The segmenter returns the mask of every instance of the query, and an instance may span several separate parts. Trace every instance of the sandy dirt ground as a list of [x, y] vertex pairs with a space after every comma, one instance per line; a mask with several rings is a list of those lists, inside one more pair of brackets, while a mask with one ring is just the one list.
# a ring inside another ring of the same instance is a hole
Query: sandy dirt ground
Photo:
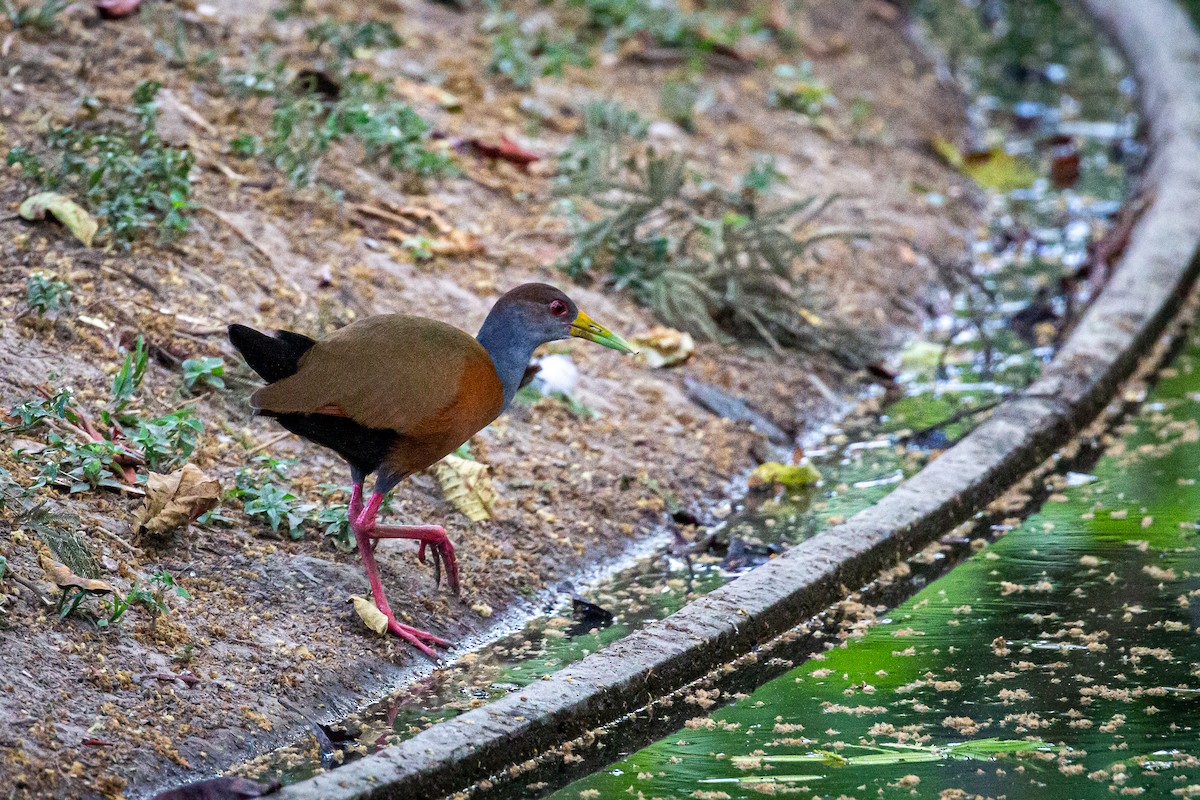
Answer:
[[[117, 115], [140, 80], [159, 80], [187, 110], [174, 132], [195, 152], [194, 197], [200, 204], [184, 237], [162, 246], [145, 237], [128, 250], [83, 247], [57, 224], [26, 224], [12, 212], [35, 188], [13, 168], [0, 178], [0, 409], [35, 398], [38, 387], [72, 387], [78, 408], [97, 420], [118, 367], [138, 334], [152, 345], [152, 358], [130, 410], [153, 417], [189, 404], [205, 427], [191, 462], [227, 490], [256, 453], [297, 460], [280, 481], [303, 503], [322, 502], [321, 484], [347, 484], [347, 470], [335, 457], [251, 417], [245, 398], [256, 384], [223, 336], [230, 321], [320, 334], [367, 314], [404, 311], [438, 318], [475, 331], [498, 294], [527, 279], [561, 284], [591, 316], [628, 335], [654, 327], [652, 314], [609, 286], [576, 286], [552, 266], [571, 243], [552, 209], [553, 156], [568, 144], [585, 100], [612, 97], [654, 120], [666, 68], [614, 56], [594, 70], [575, 69], [520, 93], [486, 72], [488, 41], [479, 29], [484, 13], [414, 0], [360, 5], [361, 15], [392, 20], [404, 46], [372, 53], [358, 68], [400, 83], [415, 107], [445, 139], [509, 137], [543, 158], [528, 171], [456, 151], [463, 176], [427, 181], [423, 188], [361, 164], [358, 154], [336, 144], [321, 163], [322, 189], [295, 190], [269, 164], [230, 156], [230, 139], [268, 126], [270, 105], [239, 99], [163, 55], [161, 27], [150, 13], [104, 22], [88, 6], [71, 9], [57, 33], [1, 33], [0, 141], [6, 151], [81, 113], [85, 96]], [[68, 493], [50, 485], [0, 509], [0, 648], [0, 795], [7, 797], [134, 797], [220, 771], [304, 732], [307, 716], [330, 720], [431, 667], [411, 647], [367, 631], [346, 599], [368, 591], [358, 560], [312, 526], [295, 541], [246, 515], [237, 501], [223, 503], [219, 519], [159, 538], [134, 535], [139, 488]], [[669, 502], [704, 518], [762, 453], [763, 436], [696, 406], [685, 393], [687, 375], [742, 397], [790, 433], [800, 433], [835, 410], [810, 377], [849, 397], [868, 379], [825, 358], [703, 343], [685, 366], [658, 371], [583, 341], [563, 345], [582, 373], [575, 399], [598, 413], [589, 418], [552, 399], [518, 406], [472, 441], [473, 456], [490, 465], [499, 498], [495, 520], [473, 523], [451, 508], [433, 477], [417, 475], [396, 490], [390, 518], [444, 523], [456, 544], [463, 582], [461, 598], [438, 588], [406, 542], [380, 545], [383, 580], [404, 621], [461, 641], [484, 634], [510, 611], [670, 524]], [[788, 22], [798, 34], [799, 55], [760, 44], [755, 69], [740, 73], [709, 69], [701, 77], [713, 100], [690, 135], [668, 124], [655, 126], [656, 145], [685, 152], [717, 181], [731, 181], [761, 153], [775, 154], [785, 196], [838, 193], [831, 222], [892, 231], [905, 239], [830, 244], [809, 268], [847, 319], [890, 330], [893, 345], [914, 328], [943, 297], [931, 261], [955, 261], [979, 212], [965, 181], [930, 154], [932, 136], [961, 137], [965, 124], [961, 101], [905, 36], [904, 21], [884, 1], [810, 0]], [[267, 5], [223, 0], [215, 5], [178, 5], [192, 51], [212, 50], [225, 70], [247, 65], [266, 41], [299, 64], [313, 52], [296, 21], [274, 22]], [[89, 599], [63, 621], [51, 606], [59, 592], [38, 562], [66, 541], [85, 550], [100, 577], [124, 593], [165, 569], [189, 595], [164, 594], [165, 614], [135, 606], [111, 626], [98, 599]], [[352, 211], [355, 205], [429, 212], [480, 243], [477, 253], [419, 260], [390, 234], [388, 222]], [[766, 103], [772, 65], [811, 58], [814, 73], [839, 101], [816, 123]], [[18, 486], [31, 486], [45, 460], [13, 449], [46, 442], [50, 427], [0, 434], [0, 464]], [[37, 269], [71, 284], [72, 306], [43, 320], [25, 311], [26, 279]], [[227, 388], [194, 394], [182, 388], [180, 360], [221, 356], [228, 367]], [[462, 111], [446, 111], [422, 89], [421, 76], [435, 75], [462, 100]], [[307, 14], [350, 19], [348, 6], [322, 2]], [[540, 125], [521, 110], [528, 97], [552, 112]]]

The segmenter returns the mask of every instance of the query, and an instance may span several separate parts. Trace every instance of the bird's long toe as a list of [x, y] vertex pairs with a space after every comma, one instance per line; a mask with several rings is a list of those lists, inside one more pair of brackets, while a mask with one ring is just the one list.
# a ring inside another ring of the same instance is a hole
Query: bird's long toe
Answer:
[[388, 627], [390, 632], [417, 648], [428, 657], [434, 660], [438, 660], [437, 654], [426, 642], [436, 647], [447, 648], [451, 647], [451, 643], [447, 640], [428, 632], [401, 623], [389, 614], [388, 619]]

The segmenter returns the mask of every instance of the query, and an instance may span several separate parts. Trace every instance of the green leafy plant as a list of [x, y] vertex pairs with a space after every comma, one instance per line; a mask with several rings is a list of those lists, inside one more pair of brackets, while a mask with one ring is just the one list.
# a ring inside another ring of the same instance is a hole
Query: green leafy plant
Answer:
[[21, 5], [15, 0], [0, 0], [0, 8], [14, 29], [31, 28], [38, 31], [47, 32], [51, 31], [58, 27], [60, 14], [71, 4], [71, 0], [43, 0], [27, 5]]
[[9, 413], [15, 422], [0, 425], [0, 432], [26, 431], [45, 424], [50, 429], [45, 438], [45, 449], [33, 454], [18, 453], [22, 459], [36, 459], [41, 465], [38, 476], [30, 491], [50, 485], [65, 486], [71, 493], [101, 488], [124, 488], [134, 481], [133, 467], [145, 465], [150, 470], [163, 471], [182, 465], [195, 450], [204, 427], [191, 408], [183, 408], [147, 421], [133, 411], [135, 395], [145, 375], [148, 353], [140, 336], [114, 375], [110, 399], [101, 413], [103, 435], [85, 418], [68, 389], [62, 389], [46, 398], [30, 400], [13, 407]]
[[570, 4], [586, 11], [586, 27], [601, 37], [606, 48], [614, 51], [623, 42], [639, 37], [646, 37], [657, 46], [683, 49], [692, 61], [698, 61], [705, 55], [733, 45], [742, 35], [762, 30], [762, 23], [753, 17], [739, 17], [729, 23], [719, 14], [705, 11], [685, 12], [672, 0], [569, 0]]
[[145, 345], [143, 337], [138, 336], [133, 350], [127, 353], [120, 367], [114, 376], [111, 391], [112, 401], [111, 405], [115, 408], [123, 408], [129, 401], [140, 386], [143, 379], [148, 362], [148, 351]]
[[204, 388], [221, 389], [225, 388], [224, 376], [225, 366], [223, 359], [219, 357], [202, 357], [185, 359], [182, 364], [184, 386], [190, 391]]
[[834, 97], [827, 87], [813, 76], [811, 65], [808, 61], [797, 66], [789, 65], [780, 65], [775, 68], [768, 98], [769, 103], [774, 107], [794, 111], [810, 117], [816, 117], [835, 104]]
[[135, 429], [129, 432], [129, 438], [137, 445], [145, 459], [147, 468], [156, 472], [164, 472], [182, 465], [193, 453], [204, 430], [204, 425], [191, 408], [184, 408], [148, 421], [139, 420]]
[[361, 76], [351, 76], [336, 102], [329, 103], [313, 92], [299, 93], [289, 90], [277, 94], [268, 137], [263, 146], [263, 153], [297, 186], [309, 186], [317, 176], [321, 159], [334, 142], [349, 139], [359, 142], [368, 162], [383, 162], [392, 169], [421, 176], [445, 175], [454, 172], [453, 164], [448, 157], [425, 147], [431, 126], [407, 104], [391, 99], [388, 84], [368, 80]]
[[262, 152], [262, 144], [260, 138], [254, 134], [241, 134], [230, 141], [229, 149], [232, 154], [241, 158], [254, 158]]
[[49, 128], [37, 153], [24, 146], [13, 147], [7, 155], [7, 164], [20, 166], [26, 178], [44, 188], [68, 194], [105, 221], [101, 231], [126, 248], [142, 231], [156, 230], [161, 240], [174, 238], [186, 231], [193, 204], [190, 174], [195, 159], [191, 152], [165, 145], [155, 132], [157, 83], [149, 82], [139, 85], [133, 94], [134, 104], [130, 113], [138, 124], [96, 128], [86, 123]]
[[28, 276], [26, 283], [26, 305], [40, 317], [44, 317], [48, 312], [60, 310], [64, 308], [69, 304], [71, 296], [69, 285], [65, 282], [39, 271], [35, 271]]
[[39, 454], [39, 458], [45, 462], [32, 488], [34, 489], [54, 484], [65, 484], [71, 494], [101, 488], [121, 489], [124, 485], [119, 474], [121, 470], [117, 458], [126, 454], [123, 449], [111, 441], [103, 440], [81, 442], [67, 439], [54, 431], [47, 436], [48, 449]]
[[303, 538], [305, 524], [316, 505], [304, 503], [288, 489], [275, 482], [286, 480], [286, 472], [295, 461], [259, 457], [256, 461], [256, 466], [243, 468], [236, 474], [234, 487], [226, 493], [229, 498], [239, 500], [246, 514], [265, 522], [274, 531], [279, 531], [282, 525], [291, 539]]
[[306, 32], [306, 38], [317, 44], [318, 51], [324, 51], [330, 53], [330, 69], [336, 73], [341, 73], [346, 62], [356, 57], [359, 52], [364, 50], [400, 47], [404, 41], [390, 23], [373, 20], [357, 23], [340, 23], [327, 18], [311, 26]]
[[48, 419], [68, 419], [68, 408], [73, 399], [72, 390], [63, 388], [48, 398], [40, 399], [32, 399], [19, 404], [10, 410], [10, 414], [18, 419], [18, 423], [8, 425], [0, 424], [0, 430], [7, 432], [24, 431], [29, 430], [41, 422]]
[[626, 108], [616, 101], [591, 101], [582, 108], [582, 129], [559, 157], [559, 183], [569, 191], [575, 185], [585, 186], [602, 180], [608, 175], [620, 171], [627, 147], [645, 140], [650, 124], [636, 112]]
[[599, 275], [652, 309], [664, 323], [716, 341], [759, 340], [781, 353], [785, 348], [829, 352], [848, 363], [859, 363], [873, 351], [871, 335], [838, 320], [831, 314], [830, 305], [800, 267], [813, 245], [826, 238], [857, 236], [855, 231], [815, 225], [831, 200], [812, 196], [796, 202], [778, 204], [753, 185], [764, 183], [762, 168], [741, 182], [740, 192], [725, 191], [690, 174], [683, 156], [647, 152], [626, 158], [618, 170], [587, 173], [569, 187], [575, 197], [566, 209], [575, 223], [574, 247], [560, 267], [577, 280]]
[[561, 77], [568, 65], [589, 66], [591, 61], [587, 48], [575, 40], [573, 35], [554, 34], [544, 26], [530, 32], [525, 31], [516, 12], [504, 9], [501, 0], [488, 0], [489, 13], [483, 24], [484, 30], [491, 34], [491, 56], [488, 67], [491, 73], [504, 76], [516, 89], [530, 88], [538, 77]]
[[128, 610], [135, 605], [139, 605], [147, 609], [153, 617], [172, 612], [167, 599], [171, 594], [187, 600], [192, 596], [185, 588], [177, 584], [172, 576], [168, 571], [161, 569], [151, 575], [149, 588], [136, 583], [124, 594], [116, 593], [103, 604], [108, 614], [107, 618], [98, 620], [97, 625], [101, 627], [117, 624]]

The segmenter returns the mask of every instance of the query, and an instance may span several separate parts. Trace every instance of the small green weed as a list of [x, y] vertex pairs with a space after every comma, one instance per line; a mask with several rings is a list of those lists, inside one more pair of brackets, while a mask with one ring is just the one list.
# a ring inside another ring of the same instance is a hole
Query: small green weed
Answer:
[[225, 388], [224, 374], [225, 366], [223, 359], [219, 357], [202, 357], [200, 358], [190, 358], [183, 361], [182, 365], [184, 386], [190, 391], [207, 388], [220, 390]]
[[583, 125], [580, 132], [559, 157], [558, 183], [569, 190], [572, 185], [588, 185], [620, 170], [625, 151], [630, 145], [645, 141], [650, 124], [636, 112], [626, 108], [616, 101], [592, 101], [582, 108]]
[[834, 97], [828, 88], [813, 76], [810, 62], [804, 62], [798, 66], [780, 65], [776, 67], [769, 93], [768, 100], [771, 106], [797, 112], [809, 117], [817, 117], [836, 103]]
[[270, 133], [262, 147], [264, 155], [297, 186], [308, 186], [317, 178], [321, 159], [333, 143], [348, 139], [362, 145], [366, 162], [383, 162], [392, 169], [419, 176], [451, 175], [455, 168], [448, 157], [425, 146], [431, 129], [429, 124], [407, 104], [391, 99], [388, 84], [369, 80], [362, 76], [352, 76], [341, 90], [341, 97], [331, 104], [314, 93], [295, 93], [290, 90], [276, 94], [276, 105], [270, 124]]
[[538, 77], [562, 77], [568, 65], [589, 66], [592, 62], [587, 48], [570, 36], [552, 34], [545, 26], [529, 33], [524, 30], [515, 11], [505, 10], [502, 0], [488, 0], [489, 13], [483, 24], [484, 30], [491, 34], [491, 58], [488, 68], [491, 73], [504, 76], [516, 89], [529, 89]]
[[142, 336], [137, 337], [134, 348], [125, 355], [122, 364], [114, 375], [111, 387], [111, 395], [107, 411], [109, 417], [120, 413], [128, 406], [143, 381], [148, 363], [148, 352]]
[[73, 400], [72, 392], [64, 387], [49, 398], [43, 399], [32, 399], [19, 404], [10, 409], [10, 416], [15, 416], [19, 422], [13, 425], [0, 425], [0, 431], [9, 432], [27, 431], [45, 420], [58, 419], [69, 420], [69, 407]]
[[256, 135], [248, 134], [241, 134], [230, 141], [229, 147], [229, 151], [234, 155], [241, 158], [252, 158], [258, 156], [262, 151], [262, 147], [261, 140]]
[[294, 461], [259, 456], [256, 460], [256, 466], [241, 468], [235, 478], [235, 486], [227, 492], [227, 497], [240, 501], [246, 514], [267, 523], [277, 533], [282, 525], [291, 539], [303, 538], [304, 526], [316, 504], [302, 503], [296, 495], [276, 482], [286, 480], [287, 471]]
[[259, 99], [271, 97], [287, 89], [287, 69], [286, 60], [274, 58], [273, 49], [268, 45], [263, 45], [254, 55], [248, 68], [224, 71], [220, 81], [229, 93], [238, 98], [248, 98]]
[[[349, 496], [350, 487], [322, 483], [319, 487], [324, 500], [321, 504], [304, 502], [288, 488], [288, 470], [295, 462], [291, 460], [258, 456], [253, 466], [240, 469], [235, 479], [235, 486], [226, 493], [227, 498], [239, 501], [246, 514], [270, 527], [274, 531], [284, 530], [291, 539], [300, 539], [310, 530], [314, 530], [331, 539], [338, 550], [349, 551], [355, 550], [355, 541], [351, 534], [347, 503], [329, 501], [333, 495]], [[385, 501], [382, 511], [390, 510], [390, 501]], [[225, 522], [234, 522], [226, 518], [220, 518]]]
[[57, 484], [66, 485], [71, 494], [101, 488], [121, 489], [124, 485], [120, 477], [121, 468], [117, 459], [126, 453], [123, 449], [109, 440], [80, 442], [66, 438], [52, 431], [47, 438], [48, 449], [38, 455], [45, 462], [31, 489]]
[[103, 602], [108, 618], [97, 620], [98, 628], [116, 624], [132, 606], [139, 605], [147, 609], [153, 618], [172, 611], [167, 599], [171, 594], [184, 599], [190, 599], [191, 595], [185, 588], [177, 584], [172, 576], [167, 570], [159, 569], [151, 576], [148, 588], [136, 583], [123, 595], [115, 593], [110, 600]]
[[177, 237], [187, 230], [189, 213], [196, 206], [191, 200], [192, 189], [189, 177], [195, 160], [191, 152], [165, 145], [155, 133], [157, 83], [147, 82], [136, 87], [131, 115], [138, 124], [95, 128], [82, 124], [49, 128], [37, 153], [22, 145], [9, 150], [7, 164], [20, 166], [26, 178], [44, 188], [71, 195], [104, 221], [101, 231], [126, 248], [142, 231], [155, 230], [163, 240]]
[[26, 401], [12, 408], [8, 415], [16, 420], [8, 425], [0, 424], [0, 432], [26, 431], [44, 425], [50, 429], [45, 438], [46, 449], [34, 454], [17, 454], [24, 459], [35, 459], [42, 465], [32, 490], [51, 485], [64, 486], [72, 493], [99, 488], [122, 488], [133, 481], [133, 467], [143, 465], [153, 471], [165, 471], [182, 465], [195, 450], [205, 426], [191, 408], [185, 408], [148, 420], [134, 412], [136, 395], [146, 372], [148, 352], [140, 336], [133, 350], [129, 351], [113, 377], [110, 398], [101, 413], [103, 435], [85, 419], [69, 390], [62, 389], [47, 398]]
[[373, 20], [359, 23], [340, 23], [328, 18], [312, 26], [306, 32], [306, 38], [317, 44], [318, 52], [328, 52], [330, 57], [329, 70], [336, 74], [341, 74], [347, 62], [357, 57], [360, 51], [400, 47], [404, 41], [390, 23]]
[[26, 283], [26, 303], [30, 310], [36, 312], [39, 317], [44, 317], [48, 312], [60, 310], [67, 307], [71, 298], [70, 288], [68, 284], [42, 272], [36, 271], [28, 276]]
[[138, 421], [137, 426], [128, 436], [142, 452], [148, 469], [162, 473], [183, 465], [195, 450], [199, 437], [203, 433], [204, 425], [191, 408], [183, 408], [149, 421]]
[[871, 337], [833, 318], [829, 303], [798, 267], [814, 243], [828, 238], [853, 236], [841, 229], [814, 227], [830, 201], [809, 197], [794, 203], [774, 204], [766, 191], [775, 181], [774, 168], [761, 161], [739, 184], [739, 191], [727, 191], [690, 173], [681, 155], [661, 156], [648, 149], [625, 159], [618, 169], [582, 173], [567, 189], [575, 195], [564, 207], [575, 223], [575, 247], [560, 267], [578, 280], [600, 273], [609, 284], [628, 291], [667, 324], [716, 341], [759, 340], [781, 353], [785, 348], [833, 353], [848, 363], [858, 363], [871, 352]]
[[723, 47], [731, 47], [743, 34], [760, 32], [763, 28], [760, 21], [752, 17], [740, 17], [731, 23], [725, 21], [721, 15], [705, 11], [685, 12], [672, 0], [569, 0], [569, 4], [586, 11], [586, 27], [601, 38], [606, 49], [615, 51], [624, 41], [645, 36], [660, 47], [680, 48], [686, 52], [694, 68], [702, 67], [702, 57]]
[[71, 4], [71, 0], [44, 0], [26, 5], [21, 5], [15, 0], [0, 0], [0, 8], [14, 29], [30, 28], [42, 32], [54, 31], [59, 25], [59, 15]]

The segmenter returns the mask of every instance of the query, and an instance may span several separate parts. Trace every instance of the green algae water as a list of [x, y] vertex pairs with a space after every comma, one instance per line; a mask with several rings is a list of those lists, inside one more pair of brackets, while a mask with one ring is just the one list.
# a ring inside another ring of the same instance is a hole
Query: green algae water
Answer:
[[1058, 475], [1053, 493], [1041, 511], [894, 610], [859, 638], [826, 652], [710, 717], [698, 712], [682, 730], [559, 792], [555, 798], [750, 798], [787, 792], [820, 797], [1017, 798], [1200, 797], [1200, 554], [1197, 527], [1200, 501], [1200, 339], [1194, 336], [1137, 413], [1124, 425], [1091, 474]]

